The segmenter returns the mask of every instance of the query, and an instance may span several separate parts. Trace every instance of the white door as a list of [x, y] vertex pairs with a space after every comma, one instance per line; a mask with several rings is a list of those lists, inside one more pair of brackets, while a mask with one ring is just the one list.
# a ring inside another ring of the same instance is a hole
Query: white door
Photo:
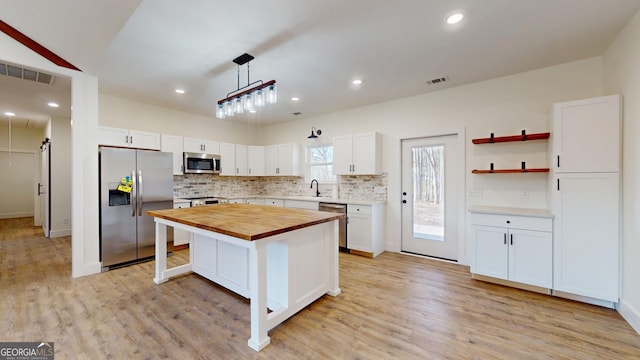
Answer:
[[40, 203], [42, 218], [42, 223], [43, 235], [48, 238], [50, 235], [50, 193], [49, 189], [50, 185], [50, 156], [51, 144], [48, 142], [41, 147], [41, 181], [39, 184], [39, 188], [38, 192], [40, 199]]
[[456, 261], [458, 257], [458, 209], [458, 199], [462, 174], [459, 170], [463, 168], [457, 135], [442, 136], [407, 140], [402, 140], [402, 251]]

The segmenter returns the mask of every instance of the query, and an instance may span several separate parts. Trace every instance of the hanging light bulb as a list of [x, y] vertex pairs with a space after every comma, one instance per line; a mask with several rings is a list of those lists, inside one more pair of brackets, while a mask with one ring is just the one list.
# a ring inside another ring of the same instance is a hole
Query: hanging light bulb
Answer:
[[235, 103], [233, 109], [236, 114], [239, 114], [243, 113], [244, 109], [243, 104], [243, 99], [240, 97], [238, 97], [235, 101]]
[[225, 114], [224, 105], [223, 103], [219, 104], [218, 103], [216, 110], [216, 117], [219, 119], [223, 119], [225, 118]]
[[254, 103], [252, 93], [249, 93], [244, 96], [244, 110], [249, 111], [255, 110], [254, 109]]
[[233, 116], [234, 114], [233, 104], [232, 101], [229, 100], [224, 103], [225, 111], [225, 115], [228, 116]]
[[277, 103], [277, 93], [276, 89], [275, 84], [269, 86], [267, 91], [266, 102], [270, 104], [274, 104]]
[[261, 107], [265, 106], [265, 95], [263, 89], [258, 89], [254, 94], [254, 103], [256, 107]]

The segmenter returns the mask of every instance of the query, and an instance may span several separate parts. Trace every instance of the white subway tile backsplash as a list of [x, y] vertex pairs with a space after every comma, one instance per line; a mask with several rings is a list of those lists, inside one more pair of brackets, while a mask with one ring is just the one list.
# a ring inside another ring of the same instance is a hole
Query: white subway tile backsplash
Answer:
[[[174, 197], [212, 196], [227, 197], [245, 197], [254, 195], [301, 196], [310, 196], [315, 195], [315, 187], [310, 189], [310, 183], [299, 177], [233, 177], [198, 174], [188, 174], [184, 175], [174, 175]], [[380, 175], [352, 176], [338, 176], [338, 197], [342, 199], [361, 200], [374, 200], [387, 201], [387, 173]], [[319, 189], [322, 197], [333, 197], [332, 184], [321, 184]]]

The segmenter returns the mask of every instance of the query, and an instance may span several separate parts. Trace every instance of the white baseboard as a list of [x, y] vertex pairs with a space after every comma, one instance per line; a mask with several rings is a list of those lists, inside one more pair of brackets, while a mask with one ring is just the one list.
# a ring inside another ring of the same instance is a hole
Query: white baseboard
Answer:
[[50, 238], [54, 238], [67, 236], [71, 236], [71, 228], [66, 228], [68, 229], [62, 229], [50, 230]]
[[72, 263], [72, 278], [76, 278], [96, 274], [101, 273], [102, 269], [102, 262], [96, 262], [98, 263], [84, 264], [80, 266], [75, 266]]
[[628, 302], [623, 299], [619, 304], [618, 311], [621, 315], [634, 329], [640, 335], [640, 312], [638, 309], [634, 309]]
[[27, 217], [32, 217], [34, 216], [33, 212], [25, 212], [23, 213], [4, 213], [0, 214], [0, 219], [18, 218]]

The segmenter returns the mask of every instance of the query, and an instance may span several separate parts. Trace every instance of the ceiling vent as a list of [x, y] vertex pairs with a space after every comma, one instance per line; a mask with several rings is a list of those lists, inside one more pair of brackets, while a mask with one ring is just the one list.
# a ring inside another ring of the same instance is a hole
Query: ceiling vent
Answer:
[[427, 84], [430, 85], [434, 85], [442, 83], [448, 81], [449, 79], [446, 75], [445, 77], [441, 77], [426, 81]]
[[4, 75], [13, 77], [45, 84], [51, 85], [54, 79], [54, 76], [50, 74], [37, 71], [8, 64], [0, 63], [0, 75]]

